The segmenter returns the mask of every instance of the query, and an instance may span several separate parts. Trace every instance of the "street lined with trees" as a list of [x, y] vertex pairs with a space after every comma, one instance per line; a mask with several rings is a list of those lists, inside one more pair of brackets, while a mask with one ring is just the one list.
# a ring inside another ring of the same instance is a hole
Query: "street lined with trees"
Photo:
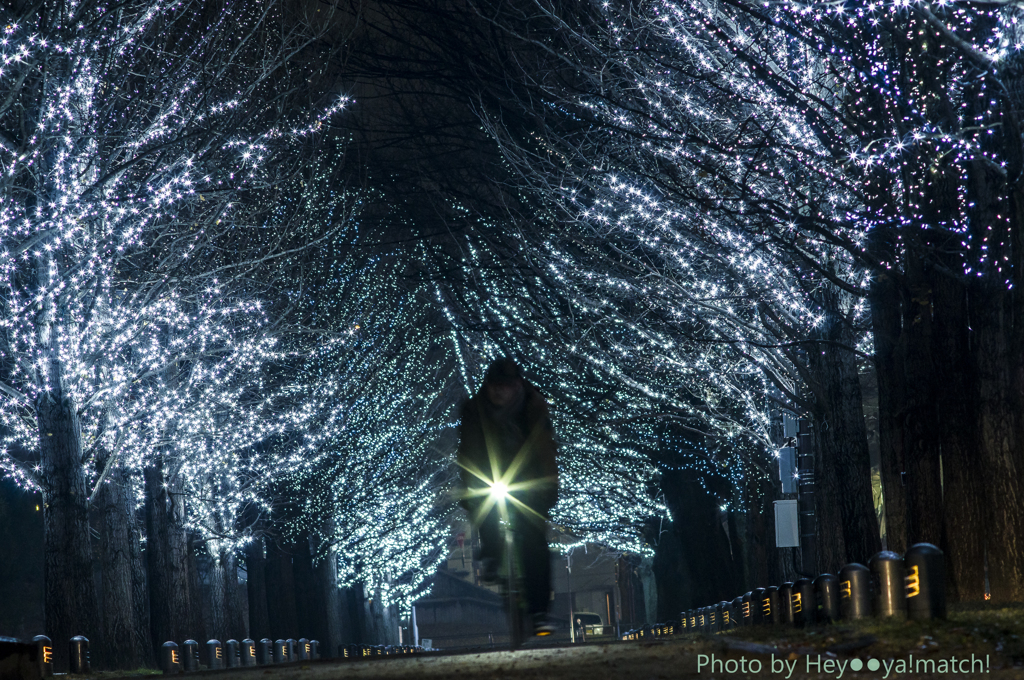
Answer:
[[1024, 221], [1020, 7], [1011, 3], [539, 0], [498, 6], [473, 0], [205, 3], [17, 1], [3, 6], [0, 61], [0, 467], [8, 479], [42, 497], [46, 634], [59, 641], [84, 633], [107, 668], [152, 664], [156, 645], [190, 637], [295, 637], [306, 624], [329, 646], [392, 636], [447, 554], [453, 499], [454, 414], [494, 356], [515, 355], [549, 400], [559, 438], [562, 490], [551, 519], [567, 534], [655, 560], [664, 613], [791, 575], [796, 561], [772, 543], [782, 413], [807, 420], [811, 440], [815, 573], [926, 540], [945, 551], [953, 599], [1024, 600], [1024, 305], [1020, 292]]

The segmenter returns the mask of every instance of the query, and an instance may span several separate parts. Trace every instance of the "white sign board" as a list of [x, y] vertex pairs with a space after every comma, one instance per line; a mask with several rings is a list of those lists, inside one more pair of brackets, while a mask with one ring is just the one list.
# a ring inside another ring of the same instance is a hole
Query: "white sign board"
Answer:
[[796, 500], [774, 500], [775, 514], [776, 544], [778, 548], [789, 547], [799, 547], [800, 543], [797, 502]]

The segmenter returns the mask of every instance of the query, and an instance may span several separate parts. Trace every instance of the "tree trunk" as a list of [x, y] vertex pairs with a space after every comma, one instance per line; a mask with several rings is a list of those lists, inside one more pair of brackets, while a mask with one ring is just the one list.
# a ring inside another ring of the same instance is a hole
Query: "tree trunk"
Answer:
[[249, 609], [249, 632], [252, 639], [257, 640], [270, 637], [271, 631], [268, 610], [268, 601], [266, 581], [266, 559], [264, 553], [264, 539], [260, 537], [247, 544], [245, 555], [245, 563], [247, 574], [247, 590]]
[[227, 633], [227, 619], [225, 606], [227, 595], [225, 587], [226, 583], [226, 576], [221, 554], [209, 543], [205, 543], [209, 558], [203, 561], [208, 570], [207, 576], [204, 583], [199, 584], [203, 588], [205, 603], [205, 627], [208, 631], [209, 637], [223, 642], [229, 637]]
[[296, 636], [297, 618], [296, 595], [291, 555], [280, 547], [276, 541], [269, 541], [268, 548], [266, 575], [267, 607], [272, 635], [272, 639], [285, 639]]
[[226, 550], [221, 552], [220, 561], [222, 565], [224, 598], [223, 605], [225, 628], [225, 639], [243, 640], [246, 636], [246, 623], [244, 619], [240, 586], [238, 579], [238, 566], [236, 554], [232, 551]]
[[935, 354], [944, 359], [935, 365], [936, 400], [943, 479], [942, 497], [945, 532], [943, 543], [939, 544], [946, 556], [950, 598], [956, 601], [981, 601], [984, 594], [984, 553], [982, 528], [985, 524], [981, 470], [978, 451], [972, 394], [975, 388], [969, 352], [967, 305], [967, 290], [962, 284], [945, 276], [938, 275], [933, 278], [933, 298], [936, 312], [933, 326]]
[[1011, 392], [1013, 368], [1016, 360], [1007, 342], [1011, 334], [1010, 321], [1004, 307], [1007, 301], [1006, 296], [990, 288], [972, 296], [971, 315], [972, 341], [978, 387], [978, 432], [981, 457], [985, 467], [984, 484], [987, 492], [988, 520], [985, 535], [992, 600], [999, 602], [1020, 601], [1024, 598], [1024, 493], [1020, 457], [1021, 435], [1016, 431], [1019, 415], [1014, 409], [1019, 400]]
[[823, 338], [829, 342], [809, 354], [811, 368], [817, 388], [814, 436], [816, 442], [815, 463], [815, 508], [818, 531], [818, 570], [835, 574], [845, 563], [864, 562], [881, 549], [881, 544], [871, 486], [871, 465], [856, 355], [840, 346], [852, 347], [855, 342], [854, 334], [842, 317], [833, 311], [827, 315]]
[[[318, 595], [317, 604], [320, 614], [318, 618], [320, 625], [315, 631], [317, 639], [321, 641], [325, 656], [334, 657], [337, 653], [338, 647], [342, 642], [340, 612], [341, 603], [337, 579], [337, 559], [335, 549], [329, 544], [320, 547], [314, 559], [314, 578]], [[334, 533], [329, 525], [323, 534], [329, 537]]]
[[295, 637], [304, 637], [311, 638], [315, 637], [314, 631], [317, 627], [318, 609], [316, 602], [319, 594], [313, 580], [313, 568], [312, 557], [308, 537], [301, 537], [295, 545], [293, 556], [293, 570], [295, 586], [297, 622]]
[[145, 649], [148, 643], [139, 623], [134, 587], [135, 576], [133, 558], [138, 548], [132, 544], [138, 539], [134, 524], [134, 506], [130, 493], [130, 481], [123, 467], [117, 466], [112, 469], [97, 496], [96, 509], [100, 516], [100, 533], [103, 544], [101, 564], [102, 568], [104, 632], [103, 662], [106, 669], [133, 669], [141, 667], [146, 659]]
[[870, 301], [875, 353], [875, 365], [878, 387], [878, 413], [881, 474], [886, 525], [886, 543], [888, 550], [903, 553], [907, 546], [907, 524], [906, 493], [903, 473], [905, 469], [903, 443], [898, 427], [896, 413], [902, 403], [904, 388], [903, 367], [896, 350], [901, 331], [900, 294], [892, 273], [877, 272], [871, 283]]
[[182, 498], [165, 485], [166, 480], [161, 463], [156, 461], [145, 469], [147, 544], [146, 550], [150, 608], [150, 640], [155, 654], [165, 641], [181, 642], [201, 633], [193, 630], [193, 610], [189, 577], [189, 546], [184, 525], [184, 510]]
[[68, 662], [65, 645], [74, 635], [84, 635], [91, 640], [99, 641], [100, 623], [97, 616], [98, 602], [93, 573], [88, 512], [88, 490], [82, 462], [80, 424], [73, 401], [55, 389], [40, 396], [36, 404], [36, 413], [40, 436], [41, 481], [44, 507], [44, 615], [47, 634], [56, 645], [55, 670], [67, 672]]

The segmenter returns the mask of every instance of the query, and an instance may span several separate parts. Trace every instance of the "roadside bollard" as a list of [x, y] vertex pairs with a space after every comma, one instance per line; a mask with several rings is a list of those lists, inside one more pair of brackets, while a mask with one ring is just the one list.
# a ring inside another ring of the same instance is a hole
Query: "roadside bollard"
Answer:
[[874, 587], [874, 612], [877, 617], [881, 618], [906, 616], [906, 584], [904, 579], [903, 560], [898, 554], [890, 551], [881, 551], [871, 558], [869, 563]]
[[296, 650], [298, 656], [297, 661], [308, 661], [310, 658], [310, 648], [308, 639], [304, 638], [300, 638], [297, 642], [298, 642]]
[[814, 623], [816, 615], [817, 604], [815, 600], [814, 586], [810, 580], [805, 578], [800, 578], [794, 583], [792, 596], [794, 625], [802, 627]]
[[284, 639], [279, 639], [274, 642], [273, 649], [273, 663], [278, 664], [288, 662], [287, 650], [288, 652], [287, 643]]
[[743, 613], [744, 605], [742, 596], [738, 596], [732, 600], [730, 611], [730, 628], [736, 628], [743, 625]]
[[908, 617], [917, 620], [936, 618], [946, 618], [945, 577], [944, 553], [936, 546], [929, 543], [919, 543], [910, 547], [904, 557], [904, 564]]
[[220, 669], [224, 667], [223, 649], [220, 642], [215, 639], [211, 639], [206, 643], [206, 647], [208, 659], [208, 668], [212, 670]]
[[687, 624], [688, 620], [687, 612], [683, 611], [680, 614], [680, 625], [679, 630], [682, 632], [688, 632], [688, 628]]
[[763, 602], [763, 611], [765, 618], [765, 623], [771, 625], [780, 625], [784, 623], [780, 592], [779, 588], [775, 586], [771, 586], [765, 590]]
[[241, 642], [240, 653], [240, 662], [243, 667], [251, 667], [257, 665], [255, 642], [251, 639], [246, 638]]
[[75, 636], [71, 638], [69, 646], [70, 658], [70, 673], [75, 674], [87, 674], [91, 672], [91, 666], [89, 648], [89, 640], [83, 636]]
[[867, 568], [857, 562], [843, 566], [838, 577], [839, 614], [843, 620], [854, 620], [868, 617], [871, 613], [871, 592], [870, 573]]
[[239, 645], [238, 640], [230, 639], [225, 642], [224, 651], [224, 667], [229, 668], [235, 668], [241, 665], [239, 650]]
[[199, 665], [198, 642], [194, 640], [189, 639], [182, 644], [181, 653], [181, 660], [184, 672], [195, 672], [199, 670]]
[[689, 623], [688, 628], [690, 632], [700, 632], [698, 624], [698, 619], [697, 615], [696, 610], [690, 610], [688, 613], [689, 619]]
[[42, 677], [53, 676], [53, 651], [52, 642], [49, 637], [42, 635], [38, 635], [33, 638], [37, 651], [37, 658], [39, 670]]
[[752, 625], [761, 625], [766, 623], [764, 612], [764, 606], [765, 588], [755, 588], [751, 594], [751, 619]]
[[918, 543], [909, 548], [904, 558], [907, 610], [909, 618], [913, 620], [946, 619], [945, 579], [945, 568], [943, 551], [931, 543]]
[[826, 623], [833, 622], [839, 619], [838, 598], [838, 580], [832, 574], [820, 574], [813, 583], [817, 601], [817, 621]]
[[753, 622], [753, 611], [752, 604], [753, 592], [748, 592], [741, 597], [741, 618], [740, 622], [742, 626], [751, 626]]
[[161, 648], [161, 668], [165, 674], [176, 674], [180, 673], [182, 669], [180, 659], [178, 645], [172, 641], [164, 642]]
[[786, 625], [792, 625], [794, 621], [793, 614], [793, 582], [785, 582], [780, 586], [778, 591], [781, 608], [782, 623]]
[[715, 606], [717, 625], [717, 631], [726, 631], [730, 626], [730, 605], [727, 601], [722, 601]]
[[315, 639], [309, 641], [309, 656], [310, 660], [320, 660], [319, 642]]
[[262, 638], [257, 645], [257, 652], [256, 657], [258, 665], [269, 665], [274, 662], [273, 659], [273, 651], [274, 644], [269, 638]]
[[714, 634], [720, 630], [721, 612], [721, 604], [708, 606], [709, 620], [710, 624], [709, 633]]
[[297, 641], [290, 638], [286, 640], [287, 646], [287, 662], [293, 662], [297, 660], [297, 654], [296, 650], [297, 646]]

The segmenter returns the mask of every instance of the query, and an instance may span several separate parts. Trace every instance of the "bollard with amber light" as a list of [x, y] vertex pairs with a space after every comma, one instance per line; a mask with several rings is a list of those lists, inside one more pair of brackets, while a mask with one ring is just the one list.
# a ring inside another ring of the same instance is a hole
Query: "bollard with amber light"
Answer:
[[800, 627], [815, 623], [817, 611], [817, 606], [813, 584], [809, 579], [801, 578], [796, 581], [793, 586], [792, 599], [792, 604], [794, 624]]
[[943, 551], [931, 543], [918, 543], [908, 549], [904, 558], [906, 599], [908, 617], [913, 620], [946, 619], [945, 581], [945, 568]]
[[781, 610], [782, 623], [786, 625], [792, 625], [794, 621], [793, 616], [793, 582], [785, 582], [780, 586], [778, 591]]
[[224, 649], [224, 662], [222, 667], [229, 668], [235, 668], [240, 666], [241, 662], [239, 650], [239, 645], [238, 640], [230, 639], [225, 642]]
[[740, 625], [745, 626], [750, 626], [753, 622], [753, 611], [752, 604], [753, 592], [747, 592], [740, 598], [741, 602], [740, 617]]
[[255, 643], [252, 639], [247, 638], [242, 640], [240, 648], [240, 662], [243, 667], [251, 667], [257, 665], [257, 661]]
[[817, 603], [817, 621], [826, 623], [833, 622], [839, 619], [838, 591], [838, 581], [836, 577], [830, 574], [820, 574], [813, 582]]
[[300, 638], [297, 642], [296, 650], [297, 654], [297, 661], [308, 661], [310, 658], [309, 640], [305, 638]]
[[76, 636], [71, 638], [69, 646], [70, 658], [70, 673], [75, 674], [87, 674], [91, 672], [91, 665], [89, 647], [89, 640], [83, 636]]
[[844, 620], [854, 620], [869, 617], [871, 613], [871, 584], [870, 573], [864, 565], [857, 563], [850, 563], [841, 569], [838, 578], [839, 616]]
[[874, 590], [874, 613], [878, 618], [899, 617], [906, 617], [906, 586], [904, 578], [903, 560], [898, 554], [890, 551], [881, 551], [871, 558], [869, 562]]
[[288, 662], [288, 647], [287, 642], [283, 639], [279, 639], [274, 642], [273, 649], [273, 663], [277, 664]]
[[37, 659], [40, 675], [44, 677], [53, 675], [53, 652], [52, 641], [46, 635], [38, 635], [32, 638], [37, 650]]
[[206, 643], [206, 647], [208, 659], [208, 668], [212, 670], [216, 669], [220, 669], [224, 667], [224, 654], [221, 642], [215, 639], [211, 639]]
[[765, 623], [772, 625], [780, 625], [784, 623], [783, 610], [779, 587], [771, 586], [765, 590], [765, 594], [762, 602], [763, 608], [762, 610], [765, 617]]
[[198, 642], [194, 640], [189, 639], [182, 644], [181, 653], [181, 660], [184, 672], [195, 672], [199, 670], [199, 663]]
[[751, 619], [752, 625], [761, 625], [766, 623], [764, 612], [764, 597], [766, 592], [764, 588], [756, 588], [751, 593], [750, 607], [751, 613]]
[[163, 644], [161, 648], [161, 668], [165, 674], [176, 674], [182, 672], [182, 667], [179, 649], [177, 644], [171, 640]]
[[698, 623], [698, 619], [696, 610], [690, 610], [688, 613], [688, 628], [690, 632], [700, 632]]
[[722, 601], [715, 605], [714, 610], [714, 616], [713, 620], [716, 625], [714, 632], [727, 630], [729, 622], [730, 614], [729, 609], [730, 607], [728, 602]]
[[273, 657], [273, 652], [274, 644], [269, 638], [262, 638], [257, 645], [256, 656], [258, 665], [269, 665], [274, 662]]

